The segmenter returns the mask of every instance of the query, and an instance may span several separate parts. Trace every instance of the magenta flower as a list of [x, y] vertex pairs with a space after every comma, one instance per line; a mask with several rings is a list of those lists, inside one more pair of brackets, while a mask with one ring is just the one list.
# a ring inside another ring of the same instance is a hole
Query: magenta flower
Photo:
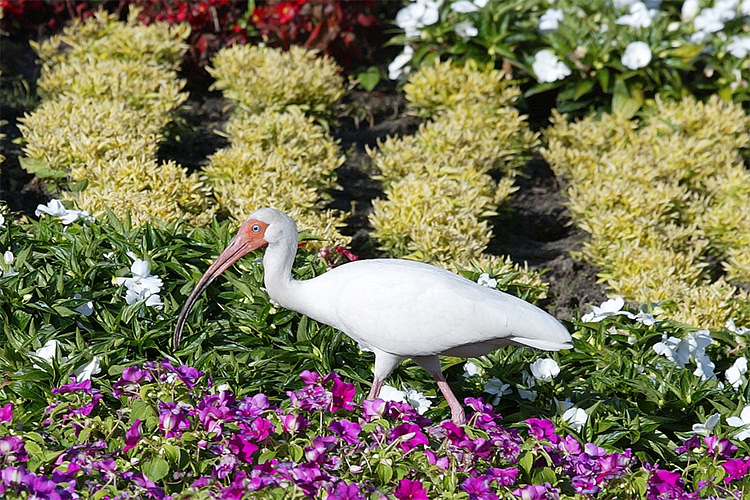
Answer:
[[126, 395], [130, 397], [140, 397], [139, 391], [142, 383], [150, 381], [154, 378], [148, 370], [142, 369], [137, 366], [132, 366], [125, 369], [122, 374], [120, 379], [113, 386], [113, 395], [117, 398], [123, 395]]
[[91, 380], [86, 380], [76, 384], [76, 376], [70, 376], [71, 383], [63, 385], [58, 388], [53, 388], [51, 392], [54, 394], [60, 394], [82, 392], [86, 394], [92, 394], [91, 385]]
[[400, 480], [397, 488], [393, 494], [398, 500], [429, 500], [427, 496], [426, 491], [421, 482], [417, 480], [411, 480], [405, 478]]
[[[138, 486], [146, 490], [152, 498], [159, 500], [165, 499], [166, 494], [155, 483], [144, 476], [143, 474], [130, 471], [126, 471], [121, 474], [122, 477], [131, 481]], [[138, 496], [136, 493], [136, 499]]]
[[374, 419], [378, 419], [382, 418], [385, 413], [386, 409], [386, 402], [380, 398], [372, 400], [364, 400], [362, 403], [362, 411], [363, 417], [368, 423]]
[[418, 425], [407, 422], [394, 428], [389, 435], [390, 440], [393, 441], [399, 439], [398, 447], [405, 453], [420, 445], [427, 445], [428, 441], [427, 437], [422, 432]]
[[327, 452], [335, 449], [337, 438], [334, 436], [319, 436], [314, 438], [312, 446], [305, 447], [304, 454], [307, 460], [311, 462], [321, 463], [325, 461]]
[[247, 397], [240, 401], [237, 408], [238, 416], [245, 419], [253, 419], [259, 417], [264, 411], [270, 407], [270, 404], [267, 396], [263, 394], [258, 394], [251, 397]]
[[159, 428], [164, 433], [167, 438], [174, 437], [180, 437], [183, 430], [186, 430], [190, 428], [190, 423], [182, 409], [175, 403], [169, 403], [159, 402]]
[[122, 453], [125, 453], [136, 446], [140, 440], [142, 436], [142, 422], [140, 419], [136, 419], [130, 428], [126, 431], [125, 440], [125, 446]]
[[[334, 412], [342, 408], [349, 411], [353, 410], [352, 402], [356, 393], [356, 389], [353, 383], [344, 382], [336, 375], [333, 379], [333, 386], [331, 390], [333, 397], [332, 406], [330, 411]], [[335, 375], [335, 371], [331, 373]]]
[[283, 431], [293, 435], [303, 431], [310, 425], [310, 421], [304, 417], [300, 415], [292, 414], [284, 414], [280, 416]]
[[13, 466], [8, 466], [1, 470], [0, 471], [0, 494], [4, 493], [7, 487], [8, 488], [15, 490], [22, 486], [25, 480], [28, 480], [29, 478], [33, 479], [34, 475], [22, 466], [15, 467]]
[[263, 442], [275, 429], [274, 423], [263, 417], [258, 417], [249, 424], [242, 422], [239, 425], [246, 437], [247, 437], [255, 442]]
[[460, 485], [461, 489], [469, 494], [469, 500], [497, 500], [498, 497], [491, 490], [489, 484], [490, 478], [483, 476], [473, 478], [468, 478]]
[[664, 470], [657, 469], [652, 472], [652, 476], [649, 478], [647, 498], [656, 498], [660, 497], [667, 498], [681, 498], [681, 495], [684, 495], [684, 483], [680, 473]]
[[13, 464], [17, 462], [25, 462], [29, 459], [24, 442], [21, 438], [14, 436], [9, 436], [0, 438], [0, 458], [2, 458], [4, 463], [9, 464]]
[[14, 406], [12, 403], [8, 403], [0, 409], [0, 422], [11, 422], [13, 418], [13, 410]]
[[513, 467], [508, 467], [506, 468], [490, 468], [485, 471], [485, 475], [489, 476], [496, 481], [499, 485], [506, 486], [510, 486], [515, 484], [519, 472], [517, 468]]
[[529, 426], [529, 433], [533, 436], [540, 440], [545, 439], [549, 440], [549, 441], [554, 444], [560, 441], [560, 437], [555, 434], [555, 426], [551, 420], [534, 418], [530, 418], [525, 421]]
[[441, 457], [437, 457], [435, 453], [428, 449], [423, 450], [423, 452], [426, 456], [430, 464], [438, 467], [442, 469], [447, 470], [450, 466], [450, 458], [446, 456]]
[[746, 476], [750, 471], [750, 456], [743, 459], [732, 459], [720, 465], [724, 468], [727, 475], [724, 479], [724, 483], [728, 483], [736, 479], [740, 479]]
[[248, 464], [252, 463], [252, 454], [258, 450], [258, 446], [246, 439], [241, 434], [236, 434], [233, 438], [229, 440], [228, 445], [229, 450], [233, 452], [240, 460]]
[[702, 438], [707, 447], [708, 452], [719, 458], [725, 459], [729, 459], [738, 448], [735, 444], [734, 446], [727, 438], [720, 439], [714, 435], [713, 435]]
[[346, 419], [342, 419], [337, 421], [333, 421], [328, 428], [346, 442], [347, 444], [352, 445], [359, 443], [358, 437], [362, 429], [360, 425]]
[[176, 368], [167, 360], [162, 360], [162, 367], [171, 372], [175, 373], [180, 380], [189, 388], [194, 387], [197, 381], [205, 373], [193, 368], [185, 365], [181, 365]]
[[552, 498], [558, 498], [556, 489], [552, 488], [551, 483], [544, 483], [540, 485], [528, 485], [517, 489], [512, 492], [513, 495], [522, 499], [523, 500], [546, 500]]
[[347, 485], [344, 481], [337, 483], [335, 490], [329, 493], [328, 500], [365, 500], [365, 497], [360, 496], [360, 490], [359, 486], [355, 484], [351, 484]]

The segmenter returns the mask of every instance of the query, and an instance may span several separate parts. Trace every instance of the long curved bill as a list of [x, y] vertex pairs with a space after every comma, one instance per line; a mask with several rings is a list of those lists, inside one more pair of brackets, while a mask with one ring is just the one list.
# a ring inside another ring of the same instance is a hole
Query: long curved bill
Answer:
[[181, 341], [182, 333], [188, 314], [204, 290], [208, 287], [211, 282], [238, 260], [249, 252], [258, 248], [263, 245], [250, 241], [243, 235], [244, 231], [240, 230], [236, 236], [214, 262], [209, 267], [203, 275], [186, 301], [178, 319], [172, 340], [174, 350], [178, 349]]

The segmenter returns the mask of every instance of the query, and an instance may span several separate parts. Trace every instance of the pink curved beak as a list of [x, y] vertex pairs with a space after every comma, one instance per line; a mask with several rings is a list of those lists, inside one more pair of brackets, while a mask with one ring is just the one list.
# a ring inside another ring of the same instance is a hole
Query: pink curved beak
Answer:
[[228, 268], [242, 257], [248, 253], [267, 244], [262, 238], [249, 238], [246, 226], [250, 221], [246, 221], [241, 226], [237, 234], [225, 249], [219, 256], [209, 267], [203, 275], [186, 301], [178, 318], [172, 340], [174, 350], [178, 349], [181, 341], [182, 333], [188, 314], [201, 294], [211, 283], [215, 279]]

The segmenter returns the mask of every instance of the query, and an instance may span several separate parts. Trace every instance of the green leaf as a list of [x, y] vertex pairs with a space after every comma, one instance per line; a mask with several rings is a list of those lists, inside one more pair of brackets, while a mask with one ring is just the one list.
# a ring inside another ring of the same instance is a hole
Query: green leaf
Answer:
[[161, 480], [168, 474], [170, 469], [167, 461], [160, 457], [155, 457], [148, 461], [145, 461], [142, 466], [142, 472], [152, 481], [156, 482]]
[[374, 66], [370, 66], [364, 72], [357, 73], [356, 77], [359, 84], [361, 86], [367, 91], [370, 92], [377, 86], [381, 79], [381, 74], [379, 69]]
[[643, 96], [636, 92], [633, 93], [629, 92], [627, 86], [623, 80], [618, 80], [615, 84], [614, 92], [612, 100], [612, 113], [618, 117], [624, 119], [629, 119], [633, 117], [643, 105]]
[[21, 167], [29, 173], [33, 174], [40, 178], [59, 179], [65, 178], [67, 175], [67, 171], [55, 169], [48, 167], [48, 162], [42, 158], [21, 157], [18, 160]]
[[382, 462], [379, 462], [376, 468], [376, 473], [381, 480], [382, 484], [386, 484], [390, 482], [390, 481], [393, 476], [393, 471], [392, 467]]
[[529, 452], [525, 452], [520, 458], [518, 463], [526, 473], [530, 472], [533, 466], [534, 460], [533, 454]]
[[691, 61], [701, 53], [705, 47], [705, 45], [682, 45], [682, 46], [666, 50], [660, 55], [662, 58], [671, 57], [675, 57], [684, 63], [687, 63]]

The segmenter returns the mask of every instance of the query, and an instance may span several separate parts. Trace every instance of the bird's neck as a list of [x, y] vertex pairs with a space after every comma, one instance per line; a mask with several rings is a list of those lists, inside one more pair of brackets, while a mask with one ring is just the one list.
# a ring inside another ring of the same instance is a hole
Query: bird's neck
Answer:
[[264, 283], [269, 296], [283, 307], [294, 310], [298, 310], [296, 302], [298, 297], [294, 290], [298, 282], [292, 278], [291, 272], [297, 250], [297, 243], [295, 239], [294, 241], [284, 242], [268, 246], [263, 257], [264, 275]]

